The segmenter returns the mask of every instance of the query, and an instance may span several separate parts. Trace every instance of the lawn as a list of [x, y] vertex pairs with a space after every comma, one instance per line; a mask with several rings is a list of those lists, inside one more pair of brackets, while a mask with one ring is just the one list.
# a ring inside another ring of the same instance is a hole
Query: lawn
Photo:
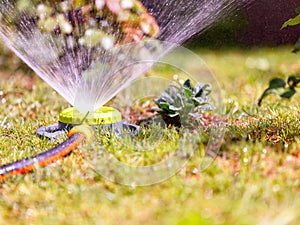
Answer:
[[[300, 146], [299, 103], [300, 97], [297, 93], [290, 102], [273, 96], [266, 98], [261, 108], [257, 106], [257, 101], [272, 77], [285, 77], [300, 70], [300, 61], [298, 56], [291, 53], [292, 46], [285, 47], [244, 49], [234, 48], [217, 50], [197, 49], [192, 50], [202, 58], [215, 77], [221, 88], [226, 109], [226, 134], [218, 156], [206, 171], [198, 172], [204, 143], [202, 143], [196, 153], [178, 173], [163, 182], [143, 187], [134, 185], [126, 186], [111, 182], [93, 170], [89, 162], [99, 148], [99, 143], [83, 144], [70, 155], [45, 168], [39, 168], [31, 173], [14, 177], [2, 182], [0, 204], [0, 224], [158, 224], [183, 224], [187, 225], [212, 224], [298, 224], [300, 217]], [[38, 138], [35, 133], [38, 127], [58, 122], [58, 113], [69, 105], [44, 82], [35, 76], [28, 75], [21, 71], [7, 70], [2, 69], [1, 73], [0, 100], [0, 152], [1, 164], [5, 164], [40, 152], [57, 144]], [[167, 155], [165, 147], [176, 142], [176, 131], [169, 130], [164, 141], [148, 154], [142, 151], [144, 161], [135, 162], [139, 165], [148, 165]], [[123, 150], [117, 139], [110, 145], [103, 143], [119, 160], [127, 161], [136, 156], [137, 151]], [[131, 146], [130, 140], [126, 140], [127, 146]], [[149, 138], [155, 143], [155, 136]]]

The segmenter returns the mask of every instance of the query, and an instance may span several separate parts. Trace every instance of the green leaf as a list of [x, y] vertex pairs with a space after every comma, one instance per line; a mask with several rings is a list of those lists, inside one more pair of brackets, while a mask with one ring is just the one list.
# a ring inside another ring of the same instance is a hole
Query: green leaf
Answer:
[[296, 87], [300, 82], [300, 77], [298, 76], [289, 76], [288, 78], [288, 82], [287, 82], [290, 87]]
[[202, 88], [198, 90], [195, 95], [196, 98], [199, 98], [203, 95], [204, 89]]
[[170, 114], [167, 116], [171, 117], [175, 117], [179, 115], [179, 113], [173, 113], [175, 114]]
[[164, 110], [169, 110], [169, 106], [171, 106], [167, 103], [163, 103], [159, 104], [159, 107]]
[[154, 98], [154, 102], [158, 105], [163, 104], [161, 103], [166, 103], [164, 99], [160, 98], [156, 98], [155, 100]]
[[196, 109], [199, 111], [210, 111], [214, 109], [214, 107], [213, 106], [209, 104], [205, 104], [205, 105], [200, 106]]
[[261, 106], [262, 100], [269, 95], [273, 93], [272, 90], [273, 89], [269, 89], [269, 88], [265, 90], [262, 95], [258, 101], [258, 106]]
[[190, 80], [188, 79], [184, 82], [183, 87], [189, 88], [191, 91], [193, 88], [193, 87]]
[[202, 118], [202, 114], [196, 113], [189, 113], [189, 115], [197, 119], [201, 119]]
[[290, 87], [286, 88], [278, 87], [280, 88], [276, 88], [270, 89], [271, 88], [266, 89], [262, 96], [261, 97], [258, 102], [258, 105], [261, 106], [262, 100], [266, 97], [271, 94], [274, 94], [280, 96], [281, 98], [285, 98], [290, 99], [296, 92], [295, 88], [294, 87]]
[[171, 105], [170, 104], [169, 109], [173, 111], [178, 111], [182, 109], [182, 107], [178, 107]]
[[174, 99], [170, 96], [168, 92], [164, 92], [161, 94], [162, 98], [163, 99], [167, 102], [172, 103], [174, 102]]
[[195, 98], [196, 97], [202, 97], [202, 98], [209, 95], [211, 92], [211, 86], [208, 84], [203, 84], [198, 82], [195, 86], [194, 91]]
[[284, 92], [286, 84], [284, 80], [280, 78], [273, 78], [269, 83], [269, 87], [264, 91], [262, 95], [258, 101], [258, 106], [261, 106], [262, 100], [266, 97], [271, 94], [274, 94], [281, 95], [282, 92]]
[[192, 111], [192, 108], [193, 110], [195, 106], [193, 104], [189, 103], [187, 103], [185, 107], [185, 112], [188, 113]]
[[192, 97], [192, 90], [188, 88], [184, 88], [184, 92], [187, 97]]
[[300, 15], [295, 16], [297, 17], [292, 18], [287, 21], [282, 25], [281, 29], [286, 28], [288, 26], [294, 26], [300, 24]]
[[269, 87], [268, 89], [282, 88], [285, 87], [286, 84], [284, 80], [280, 78], [276, 78], [272, 79], [269, 83]]
[[174, 83], [169, 86], [166, 91], [161, 93], [161, 97], [156, 99], [155, 98], [155, 102], [158, 106], [160, 110], [157, 112], [165, 118], [170, 117], [174, 117], [180, 115], [181, 121], [185, 121], [189, 119], [189, 117], [194, 117], [200, 119], [202, 114], [201, 114], [199, 109], [203, 110], [210, 110], [213, 108], [210, 104], [211, 99], [207, 96], [211, 93], [211, 87], [210, 85], [197, 82], [194, 87], [188, 78], [182, 85], [174, 84]]
[[290, 99], [296, 92], [296, 90], [292, 87], [289, 88], [284, 92], [280, 95], [280, 97]]
[[205, 87], [206, 86], [199, 82], [197, 83], [196, 84], [194, 89], [194, 93], [192, 93], [196, 96], [194, 97], [200, 97], [202, 94], [204, 90]]
[[300, 14], [300, 7], [298, 7], [297, 9], [296, 7], [296, 11], [295, 9], [296, 13]]

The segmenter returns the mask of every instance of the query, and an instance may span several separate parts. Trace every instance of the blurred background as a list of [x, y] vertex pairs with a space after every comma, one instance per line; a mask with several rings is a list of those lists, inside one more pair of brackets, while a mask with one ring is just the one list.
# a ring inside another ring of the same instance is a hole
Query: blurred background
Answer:
[[205, 47], [205, 46], [210, 47], [235, 46], [251, 47], [254, 46], [275, 46], [295, 43], [300, 36], [300, 26], [290, 27], [280, 30], [282, 24], [289, 19], [297, 15], [295, 9], [300, 6], [300, 0], [286, 0], [282, 1], [274, 0], [254, 0], [251, 4], [246, 6], [240, 3], [238, 10], [225, 17], [224, 17], [205, 32], [192, 38], [189, 42], [190, 45], [195, 45]]
[[300, 0], [286, 0], [282, 1], [274, 0], [256, 0], [250, 7], [242, 10], [243, 13], [248, 22], [245, 27], [241, 31], [240, 35], [237, 35], [237, 41], [243, 44], [250, 45], [275, 45], [294, 43], [300, 36], [300, 26], [290, 27], [282, 30], [280, 29], [282, 24], [289, 19], [297, 15], [295, 11], [296, 8], [300, 7]]

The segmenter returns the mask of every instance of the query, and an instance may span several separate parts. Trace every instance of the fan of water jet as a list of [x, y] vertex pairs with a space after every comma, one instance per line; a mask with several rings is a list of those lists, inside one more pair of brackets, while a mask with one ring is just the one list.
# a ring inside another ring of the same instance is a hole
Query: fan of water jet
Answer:
[[173, 42], [178, 44], [182, 43], [194, 35], [202, 32], [209, 28], [214, 22], [220, 18], [229, 14], [241, 6], [245, 7], [250, 4], [252, 0], [247, 1], [243, 0], [238, 1], [232, 0], [159, 0], [155, 1], [149, 0], [141, 0], [155, 18], [161, 29], [161, 33], [159, 39], [166, 41]]
[[[93, 111], [104, 104], [145, 71], [163, 55], [175, 47], [171, 44], [163, 45], [157, 48], [157, 44], [132, 44], [123, 48], [124, 43], [138, 42], [146, 37], [157, 37], [159, 33], [159, 28], [154, 19], [138, 0], [70, 0], [66, 1], [36, 0], [0, 0], [0, 35], [4, 42], [43, 79], [50, 85], [71, 104], [76, 106], [83, 111]], [[233, 0], [206, 0], [202, 1], [194, 0], [168, 0], [164, 1], [144, 1], [160, 24], [161, 30], [160, 40], [180, 43], [199, 31], [207, 28], [223, 11], [227, 12], [234, 8]], [[136, 62], [148, 60], [149, 64], [130, 66]]]
[[[83, 102], [82, 108], [93, 111], [102, 105], [115, 95], [122, 86], [127, 85], [147, 68], [134, 68], [121, 73], [117, 71], [141, 59], [141, 55], [145, 59], [154, 59], [158, 54], [156, 46], [146, 45], [138, 42], [146, 37], [156, 37], [160, 31], [154, 19], [137, 0], [128, 0], [124, 1], [112, 0], [78, 1], [74, 0], [64, 1], [42, 1], [34, 0], [30, 1], [20, 0], [15, 1], [5, 0], [0, 0], [0, 35], [4, 42], [43, 79], [65, 98], [73, 106], [79, 92], [83, 96], [76, 101]], [[138, 43], [129, 46], [123, 47], [125, 43]]]
[[[164, 55], [167, 49], [171, 49], [175, 47], [175, 44], [166, 42], [162, 42], [154, 40], [144, 40], [146, 41], [123, 45], [112, 49], [112, 54], [105, 56], [110, 65], [105, 66], [103, 62], [97, 61], [93, 62], [87, 70], [83, 72], [80, 87], [78, 87], [77, 93], [74, 104], [81, 112], [93, 111], [97, 109], [129, 85], [142, 74], [143, 74]], [[96, 75], [100, 73], [100, 77]], [[110, 79], [106, 79], [107, 76]]]

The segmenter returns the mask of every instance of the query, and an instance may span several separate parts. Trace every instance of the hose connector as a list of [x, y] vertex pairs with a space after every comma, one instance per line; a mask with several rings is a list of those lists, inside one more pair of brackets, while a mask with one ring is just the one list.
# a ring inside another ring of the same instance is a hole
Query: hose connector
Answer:
[[71, 137], [73, 134], [78, 133], [82, 134], [85, 138], [86, 141], [89, 142], [90, 142], [90, 141], [93, 137], [94, 136], [94, 132], [91, 126], [87, 125], [77, 125], [79, 126], [74, 126], [68, 133], [68, 137]]

